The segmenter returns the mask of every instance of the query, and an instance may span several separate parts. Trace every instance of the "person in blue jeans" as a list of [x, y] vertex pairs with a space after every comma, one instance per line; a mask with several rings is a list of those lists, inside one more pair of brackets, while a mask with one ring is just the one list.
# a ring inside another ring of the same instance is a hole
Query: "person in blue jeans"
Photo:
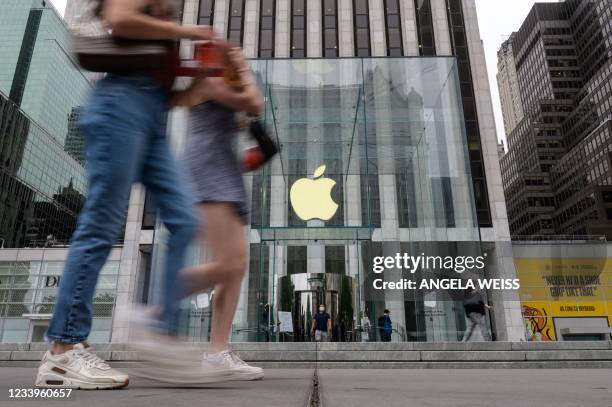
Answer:
[[[43, 358], [35, 384], [40, 387], [99, 389], [120, 388], [128, 385], [128, 376], [113, 369], [91, 351], [87, 341], [91, 328], [94, 291], [99, 274], [116, 239], [121, 231], [132, 185], [136, 182], [142, 182], [152, 196], [159, 211], [159, 215], [169, 232], [164, 287], [165, 293], [157, 328], [171, 336], [177, 333], [177, 299], [179, 291], [177, 275], [184, 263], [186, 249], [199, 227], [193, 201], [187, 193], [165, 136], [164, 118], [169, 107], [170, 93], [174, 80], [174, 66], [179, 62], [178, 53], [172, 46], [168, 48], [168, 68], [128, 74], [110, 74], [98, 82], [84, 107], [79, 125], [85, 138], [88, 184], [87, 198], [74, 234], [59, 287], [52, 318], [46, 334], [53, 345]], [[98, 6], [99, 15], [114, 35], [131, 38], [158, 40], [167, 39], [211, 40], [215, 38], [213, 30], [205, 26], [182, 26], [171, 20], [170, 4], [163, 0], [100, 0]]]

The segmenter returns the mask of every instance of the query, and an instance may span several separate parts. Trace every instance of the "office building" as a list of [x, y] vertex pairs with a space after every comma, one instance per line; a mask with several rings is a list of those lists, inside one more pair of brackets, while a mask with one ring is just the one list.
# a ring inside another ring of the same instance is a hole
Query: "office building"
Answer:
[[[612, 25], [610, 17], [612, 6], [607, 0], [567, 1], [556, 3], [536, 3], [520, 28], [500, 49], [498, 65], [508, 72], [516, 71], [519, 92], [502, 93], [502, 106], [505, 118], [517, 117], [515, 107], [522, 107], [524, 117], [512, 128], [512, 119], [507, 120], [508, 153], [500, 160], [511, 232], [516, 237], [540, 235], [582, 235], [611, 236], [612, 216], [612, 174], [610, 168], [612, 99], [611, 86]], [[498, 76], [500, 89], [511, 89], [516, 85], [512, 75], [500, 72]]]
[[514, 33], [506, 40], [498, 51], [497, 80], [502, 108], [504, 127], [506, 134], [510, 134], [522, 119], [524, 114], [520, 94], [513, 49], [512, 47], [514, 38], [516, 34]]

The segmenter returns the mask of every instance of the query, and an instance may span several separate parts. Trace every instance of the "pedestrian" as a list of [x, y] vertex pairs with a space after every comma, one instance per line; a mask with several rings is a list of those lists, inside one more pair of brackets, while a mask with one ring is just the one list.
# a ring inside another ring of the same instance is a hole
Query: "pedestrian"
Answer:
[[482, 334], [483, 339], [486, 341], [491, 341], [491, 337], [486, 326], [485, 309], [491, 309], [492, 307], [484, 302], [483, 294], [474, 288], [467, 289], [465, 297], [463, 301], [465, 313], [468, 320], [468, 326], [461, 342], [468, 342], [472, 336], [474, 329], [478, 326]]
[[315, 342], [325, 342], [329, 341], [332, 330], [332, 321], [331, 317], [325, 310], [325, 305], [321, 304], [318, 311], [315, 315], [312, 320], [311, 331], [311, 336], [314, 336]]
[[370, 337], [371, 323], [369, 318], [366, 312], [362, 312], [361, 325], [361, 332], [362, 330], [361, 338], [362, 342], [368, 342], [370, 341]]
[[188, 295], [212, 288], [214, 293], [210, 340], [207, 352], [203, 357], [203, 368], [229, 380], [251, 380], [263, 378], [262, 368], [249, 366], [231, 351], [229, 344], [232, 325], [240, 294], [241, 285], [248, 266], [248, 248], [244, 227], [249, 221], [249, 207], [243, 177], [243, 169], [234, 149], [239, 131], [238, 113], [258, 116], [262, 113], [264, 104], [262, 95], [242, 51], [234, 47], [223, 60], [224, 72], [223, 77], [205, 78], [191, 86], [176, 103], [190, 108], [189, 119], [189, 129], [186, 142], [184, 160], [192, 179], [202, 227], [202, 245], [208, 248], [212, 256], [212, 262], [187, 268], [182, 274]]
[[[122, 227], [132, 184], [139, 181], [147, 188], [169, 233], [163, 288], [164, 296], [157, 327], [163, 335], [174, 336], [177, 331], [177, 276], [184, 263], [185, 251], [197, 230], [197, 219], [166, 139], [163, 118], [169, 106], [169, 96], [174, 80], [174, 62], [179, 63], [178, 50], [168, 45], [167, 68], [126, 74], [109, 74], [98, 82], [84, 107], [79, 125], [86, 141], [88, 187], [87, 198], [72, 239], [46, 336], [52, 343], [52, 349], [44, 354], [35, 383], [39, 387], [96, 389], [122, 388], [128, 385], [128, 376], [111, 368], [93, 352], [87, 340], [91, 329], [94, 291], [99, 274]], [[97, 0], [96, 13], [113, 35], [144, 40], [209, 40], [214, 38], [213, 30], [206, 26], [182, 26], [172, 21], [173, 11], [167, 0]]]
[[390, 316], [390, 311], [387, 309], [385, 309], [382, 316], [378, 320], [378, 326], [382, 342], [390, 342], [392, 333], [392, 322]]

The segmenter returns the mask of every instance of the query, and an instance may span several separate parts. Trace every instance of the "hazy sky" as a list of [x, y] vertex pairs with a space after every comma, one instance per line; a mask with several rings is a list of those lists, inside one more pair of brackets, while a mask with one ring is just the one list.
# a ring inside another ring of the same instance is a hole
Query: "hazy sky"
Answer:
[[[481, 37], [484, 44], [490, 83], [493, 97], [493, 102], [496, 119], [498, 138], [505, 138], [503, 127], [503, 123], [497, 85], [495, 76], [497, 72], [497, 51], [502, 41], [512, 32], [518, 29], [535, 2], [534, 0], [475, 0], [477, 7]], [[57, 9], [63, 14], [66, 4], [66, 0], [51, 0]], [[541, 2], [554, 2], [559, 0], [538, 0]], [[402, 1], [413, 1], [411, 0], [399, 0]]]

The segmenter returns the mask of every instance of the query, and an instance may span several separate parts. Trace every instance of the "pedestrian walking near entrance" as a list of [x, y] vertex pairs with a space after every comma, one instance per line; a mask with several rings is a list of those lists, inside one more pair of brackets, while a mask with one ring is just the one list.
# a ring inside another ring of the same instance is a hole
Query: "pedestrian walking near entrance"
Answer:
[[229, 346], [232, 324], [239, 299], [241, 286], [248, 264], [248, 247], [244, 227], [249, 221], [249, 207], [243, 177], [243, 167], [234, 150], [239, 128], [237, 114], [243, 112], [252, 116], [260, 116], [264, 106], [263, 97], [240, 48], [232, 48], [223, 60], [224, 77], [205, 78], [195, 84], [177, 100], [178, 104], [190, 108], [189, 123], [184, 159], [193, 181], [202, 227], [202, 244], [208, 248], [212, 256], [212, 262], [188, 268], [182, 273], [188, 295], [212, 288], [214, 293], [210, 340], [207, 353], [203, 357], [204, 369], [228, 380], [253, 380], [262, 378], [264, 374], [261, 368], [249, 366], [230, 350]]
[[370, 320], [366, 312], [362, 312], [361, 323], [361, 341], [364, 342], [369, 342], [370, 340], [370, 332], [372, 327], [371, 324]]
[[468, 342], [472, 336], [476, 326], [480, 329], [482, 336], [485, 341], [491, 341], [491, 337], [486, 326], [485, 310], [493, 308], [491, 306], [485, 303], [482, 293], [475, 289], [468, 289], [463, 302], [466, 316], [468, 319], [468, 326], [461, 342]]
[[392, 322], [390, 316], [390, 311], [387, 309], [385, 309], [382, 316], [378, 320], [378, 326], [382, 342], [390, 342], [392, 333]]
[[331, 317], [325, 310], [325, 305], [321, 304], [318, 311], [313, 318], [311, 328], [311, 336], [314, 336], [315, 342], [326, 342], [330, 340], [330, 335], [332, 331], [332, 321]]
[[[183, 267], [186, 248], [197, 231], [192, 201], [185, 192], [182, 180], [166, 140], [163, 119], [169, 105], [170, 90], [174, 81], [174, 67], [179, 61], [177, 48], [169, 44], [167, 51], [167, 67], [148, 71], [117, 74], [109, 74], [98, 82], [84, 107], [79, 124], [86, 141], [88, 188], [86, 203], [80, 215], [77, 228], [73, 236], [46, 337], [53, 342], [52, 349], [44, 355], [35, 383], [39, 387], [102, 389], [120, 388], [128, 385], [128, 376], [111, 368], [93, 352], [87, 341], [92, 325], [93, 297], [97, 279], [111, 249], [121, 230], [132, 184], [140, 180], [151, 194], [159, 210], [160, 217], [169, 231], [168, 247], [164, 283], [165, 294], [156, 328], [165, 335], [174, 336], [177, 330], [177, 273]], [[101, 0], [96, 2], [96, 13], [114, 36], [144, 40], [177, 40], [182, 38], [196, 40], [209, 40], [215, 38], [212, 29], [206, 26], [182, 26], [172, 21], [174, 11], [166, 0]]]

